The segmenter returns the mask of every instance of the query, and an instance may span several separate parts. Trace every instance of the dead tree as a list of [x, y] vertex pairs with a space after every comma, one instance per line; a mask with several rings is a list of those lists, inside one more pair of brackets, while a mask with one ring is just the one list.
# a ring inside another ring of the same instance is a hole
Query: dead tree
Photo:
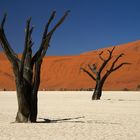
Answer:
[[33, 55], [32, 50], [33, 43], [32, 40], [32, 33], [34, 28], [31, 24], [31, 18], [28, 19], [26, 23], [25, 36], [25, 41], [23, 53], [21, 58], [19, 58], [17, 54], [14, 52], [9, 43], [6, 37], [4, 30], [4, 26], [6, 19], [6, 13], [4, 16], [0, 26], [0, 43], [6, 55], [12, 66], [15, 79], [17, 93], [18, 109], [17, 115], [16, 118], [16, 122], [36, 122], [38, 110], [37, 103], [38, 105], [38, 91], [40, 83], [40, 79], [41, 67], [42, 62], [50, 43], [51, 38], [56, 29], [61, 25], [67, 16], [69, 12], [70, 11], [65, 12], [65, 13], [50, 31], [49, 29], [50, 25], [55, 17], [57, 11], [53, 11], [45, 27], [42, 38], [40, 47], [39, 48], [37, 52]]
[[112, 50], [107, 50], [109, 54], [106, 60], [105, 58], [104, 58], [102, 54], [103, 54], [103, 50], [99, 55], [99, 57], [103, 63], [101, 65], [98, 69], [96, 64], [89, 65], [88, 63], [88, 66], [89, 70], [85, 69], [86, 68], [82, 68], [80, 69], [93, 79], [96, 83], [95, 89], [93, 94], [92, 96], [92, 100], [100, 100], [102, 93], [102, 89], [105, 82], [108, 76], [113, 72], [114, 72], [123, 66], [127, 64], [131, 64], [130, 63], [124, 62], [120, 64], [116, 64], [118, 61], [124, 54], [122, 53], [115, 58], [111, 63], [111, 67], [103, 74], [103, 71], [106, 67], [109, 62], [110, 64], [111, 59], [112, 61], [113, 56], [113, 52], [115, 48], [114, 46]]

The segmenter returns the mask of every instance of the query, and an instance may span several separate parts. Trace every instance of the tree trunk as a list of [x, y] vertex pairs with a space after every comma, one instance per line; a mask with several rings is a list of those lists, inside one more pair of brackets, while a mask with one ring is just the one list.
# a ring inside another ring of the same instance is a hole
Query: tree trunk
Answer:
[[37, 118], [38, 108], [37, 103], [38, 105], [38, 100], [37, 93], [32, 93], [31, 100], [30, 99], [31, 103], [31, 108], [30, 121], [32, 122], [36, 122]]
[[24, 91], [21, 87], [18, 87], [17, 94], [18, 106], [18, 110], [16, 118], [16, 122], [30, 122], [29, 115], [30, 117], [30, 103], [27, 97], [29, 96], [25, 95], [27, 93], [25, 92]]
[[37, 100], [38, 102], [37, 97], [37, 95], [33, 95], [30, 99], [29, 101], [29, 97], [24, 94], [27, 92], [19, 92], [18, 90], [17, 94], [18, 104], [18, 110], [16, 118], [16, 122], [24, 123], [29, 122], [36, 122], [37, 116], [37, 109], [38, 111], [37, 106]]
[[36, 122], [37, 116], [37, 93], [35, 94], [32, 93], [32, 89], [31, 84], [27, 83], [22, 81], [23, 82], [18, 83], [20, 82], [16, 82], [17, 92], [18, 108], [18, 110], [16, 118], [16, 122], [24, 123], [29, 122]]
[[100, 100], [102, 93], [102, 86], [100, 82], [97, 82], [96, 85], [94, 92], [92, 96], [92, 100]]

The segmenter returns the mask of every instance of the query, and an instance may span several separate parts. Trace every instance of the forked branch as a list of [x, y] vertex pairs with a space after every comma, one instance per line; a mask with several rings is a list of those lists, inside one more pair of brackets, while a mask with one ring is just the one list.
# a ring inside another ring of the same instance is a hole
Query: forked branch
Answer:
[[123, 63], [122, 63], [112, 69], [112, 72], [115, 71], [120, 68], [124, 65], [128, 65], [132, 63], [125, 62]]
[[51, 23], [55, 16], [56, 12], [57, 11], [53, 11], [45, 27], [44, 32], [42, 37], [42, 41], [40, 47], [33, 57], [32, 59], [32, 63], [34, 63], [41, 54], [46, 40], [46, 35], [47, 37], [49, 27]]
[[32, 64], [31, 64], [33, 68], [33, 65], [35, 65], [35, 71], [33, 83], [33, 91], [35, 94], [37, 90], [38, 92], [40, 77], [40, 73], [41, 65], [43, 58], [44, 57], [49, 46], [50, 41], [52, 36], [54, 32], [63, 22], [67, 16], [68, 15], [68, 11], [66, 12], [58, 22], [52, 29], [51, 31], [50, 29], [50, 33], [49, 31], [48, 33], [49, 27], [51, 23], [55, 17], [56, 11], [53, 11], [45, 27], [44, 33], [43, 34], [42, 41], [40, 47], [36, 53], [33, 57], [32, 60]]
[[88, 71], [84, 68], [81, 67], [80, 70], [81, 70], [87, 74], [94, 80], [96, 81], [96, 78]]
[[115, 66], [116, 64], [119, 60], [124, 54], [125, 53], [121, 53], [121, 54], [117, 56], [115, 60], [113, 62], [109, 70], [107, 71], [112, 72], [118, 69], [124, 65], [128, 64], [132, 64], [131, 63], [125, 62], [122, 63], [117, 66]]
[[103, 62], [100, 68], [99, 69], [99, 73], [100, 75], [102, 71], [110, 60], [111, 60], [113, 51], [114, 51], [115, 47], [114, 46], [112, 50], [106, 50], [110, 53], [109, 54], [107, 59], [105, 59], [102, 57], [103, 51], [99, 54], [99, 57], [102, 61], [103, 59]]
[[55, 16], [56, 12], [57, 11], [53, 11], [52, 14], [49, 19], [47, 23], [43, 34], [42, 41], [40, 47], [34, 56], [33, 55], [32, 62], [32, 66], [36, 61], [40, 60], [38, 61], [41, 61], [43, 57], [44, 57], [49, 46], [50, 41], [52, 36], [54, 32], [63, 22], [67, 16], [69, 12], [70, 11], [66, 11], [66, 12], [58, 22], [50, 31], [48, 34], [48, 29], [51, 23]]
[[90, 65], [88, 64], [89, 69], [96, 75], [96, 78], [98, 74], [97, 67], [95, 64]]
[[56, 11], [53, 11], [45, 27], [44, 33], [43, 34], [42, 41], [45, 39], [48, 33], [48, 30], [51, 23], [55, 17], [56, 13]]
[[99, 57], [103, 62], [107, 60], [105, 59], [104, 59], [102, 55], [103, 54], [103, 50], [100, 54], [99, 52]]
[[125, 53], [121, 53], [121, 54], [117, 56], [115, 60], [113, 61], [111, 66], [109, 70], [108, 69], [102, 79], [102, 81], [105, 81], [108, 76], [113, 72], [117, 70], [123, 66], [126, 65], [130, 64], [132, 63], [124, 62], [122, 63], [116, 66], [115, 66], [118, 61], [124, 54]]

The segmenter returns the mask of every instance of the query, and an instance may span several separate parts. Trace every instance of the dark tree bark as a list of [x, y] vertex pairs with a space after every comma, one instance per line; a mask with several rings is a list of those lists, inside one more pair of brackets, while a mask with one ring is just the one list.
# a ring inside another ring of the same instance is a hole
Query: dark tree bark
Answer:
[[48, 30], [51, 23], [55, 17], [56, 12], [54, 11], [53, 11], [45, 27], [45, 29], [42, 38], [41, 44], [37, 52], [33, 55], [32, 54], [32, 45], [33, 47], [32, 36], [33, 28], [31, 25], [31, 18], [28, 19], [26, 25], [25, 44], [23, 53], [21, 59], [19, 59], [17, 55], [13, 50], [10, 45], [6, 37], [4, 30], [4, 26], [6, 19], [6, 15], [4, 15], [4, 17], [1, 23], [0, 28], [0, 43], [8, 59], [11, 63], [13, 70], [15, 78], [16, 88], [17, 92], [18, 110], [16, 118], [16, 122], [36, 122], [37, 118], [38, 109], [37, 106], [38, 98], [37, 96], [40, 83], [40, 79], [41, 67], [42, 62], [50, 43], [51, 38], [56, 29], [61, 25], [67, 16], [69, 12], [70, 11], [65, 12], [65, 13], [53, 28], [49, 31]]
[[115, 58], [111, 63], [111, 67], [107, 70], [106, 71], [104, 75], [102, 73], [103, 71], [106, 67], [109, 62], [110, 64], [111, 59], [112, 61], [113, 55], [113, 53], [115, 48], [114, 46], [112, 50], [107, 50], [109, 54], [106, 60], [103, 56], [102, 57], [103, 51], [99, 54], [99, 57], [103, 62], [99, 68], [97, 70], [97, 68], [96, 64], [88, 65], [88, 69], [90, 70], [84, 69], [86, 68], [82, 68], [80, 69], [93, 79], [96, 83], [96, 84], [93, 95], [92, 96], [92, 100], [100, 100], [100, 99], [102, 95], [102, 89], [105, 82], [108, 76], [113, 72], [117, 70], [123, 66], [127, 64], [131, 64], [126, 62], [120, 64], [116, 64], [118, 61], [124, 54], [122, 53]]

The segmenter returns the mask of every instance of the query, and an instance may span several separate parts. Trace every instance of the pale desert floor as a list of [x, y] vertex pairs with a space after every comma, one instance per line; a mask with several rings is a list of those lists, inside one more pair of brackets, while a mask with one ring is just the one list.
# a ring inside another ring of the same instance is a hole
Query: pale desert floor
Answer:
[[[39, 93], [39, 102], [38, 123], [32, 124], [30, 123], [26, 124], [22, 124], [12, 123], [15, 119], [17, 108], [16, 94], [12, 92], [0, 92], [0, 140], [140, 140], [140, 92], [104, 92], [101, 101], [91, 101], [91, 96], [92, 92], [46, 92], [45, 95], [43, 91]], [[53, 121], [50, 123], [45, 123], [44, 119], [49, 119]]]

